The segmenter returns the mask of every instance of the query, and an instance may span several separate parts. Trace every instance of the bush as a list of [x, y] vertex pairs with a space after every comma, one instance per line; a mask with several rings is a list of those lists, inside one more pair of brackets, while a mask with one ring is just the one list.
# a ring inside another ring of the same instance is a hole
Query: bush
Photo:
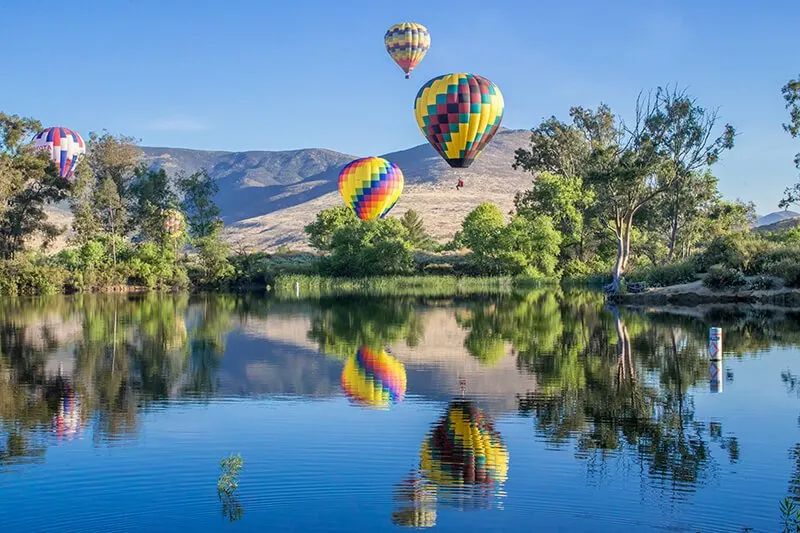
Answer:
[[770, 263], [767, 268], [769, 274], [782, 278], [788, 287], [796, 288], [800, 287], [800, 265], [795, 259], [785, 258], [778, 262]]
[[0, 263], [0, 294], [7, 295], [45, 295], [63, 292], [68, 273], [63, 267], [49, 263], [43, 259], [27, 256]]
[[751, 290], [770, 290], [775, 288], [775, 284], [774, 279], [768, 276], [762, 275], [758, 275], [753, 279], [749, 282], [748, 287]]
[[627, 276], [627, 281], [631, 282], [644, 281], [648, 286], [657, 287], [661, 287], [693, 282], [697, 279], [697, 265], [692, 261], [685, 261], [681, 262], [660, 266], [652, 266], [639, 269]]
[[740, 270], [728, 267], [724, 265], [713, 265], [708, 269], [708, 273], [703, 282], [705, 286], [713, 290], [717, 290], [742, 287], [746, 285], [747, 281], [744, 275]]
[[745, 232], [716, 237], [711, 241], [705, 251], [695, 259], [698, 272], [708, 271], [712, 265], [720, 265], [750, 273], [757, 273], [755, 264], [751, 264], [755, 258], [766, 253], [775, 248], [775, 244], [761, 238], [757, 235]]

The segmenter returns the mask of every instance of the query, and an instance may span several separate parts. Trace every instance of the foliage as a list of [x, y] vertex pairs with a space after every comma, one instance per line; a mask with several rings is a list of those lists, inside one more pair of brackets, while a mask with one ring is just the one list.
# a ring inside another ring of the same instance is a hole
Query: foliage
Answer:
[[342, 205], [326, 209], [318, 213], [314, 223], [307, 225], [304, 229], [309, 237], [309, 242], [312, 247], [320, 251], [330, 251], [333, 235], [340, 228], [354, 226], [358, 224], [359, 220], [351, 208], [347, 206]]
[[219, 236], [215, 230], [211, 234], [195, 238], [192, 242], [198, 251], [196, 268], [190, 272], [190, 277], [195, 285], [206, 287], [224, 287], [231, 283], [236, 273], [236, 269], [229, 259], [230, 248]]
[[331, 255], [324, 265], [324, 272], [337, 276], [402, 275], [411, 273], [413, 268], [413, 247], [409, 241], [408, 231], [396, 217], [387, 218], [344, 225], [334, 231], [330, 243]]
[[[789, 80], [781, 89], [789, 114], [790, 119], [789, 123], [782, 126], [794, 139], [800, 135], [800, 76], [796, 79]], [[800, 182], [791, 187], [786, 189], [783, 198], [778, 205], [782, 209], [787, 207], [800, 201]], [[794, 158], [795, 165], [800, 169], [800, 152]]]
[[661, 287], [694, 282], [697, 278], [697, 269], [696, 264], [692, 261], [684, 261], [679, 263], [668, 264], [660, 266], [652, 266], [638, 269], [634, 271], [627, 277], [627, 281], [631, 282], [644, 281], [649, 287]]
[[424, 227], [424, 221], [415, 210], [407, 210], [399, 220], [408, 233], [408, 240], [415, 249], [432, 250], [436, 249], [436, 244], [427, 234]]
[[66, 269], [43, 258], [32, 255], [19, 255], [11, 260], [0, 261], [0, 295], [48, 295], [62, 292], [68, 276]]
[[167, 211], [176, 208], [178, 204], [178, 197], [171, 184], [169, 178], [163, 169], [156, 170], [139, 167], [135, 171], [135, 176], [130, 186], [129, 191], [131, 202], [132, 221], [141, 239], [163, 244], [172, 243], [176, 236], [170, 234], [167, 229], [166, 222]]
[[26, 239], [38, 233], [44, 237], [43, 245], [48, 245], [62, 230], [48, 221], [44, 208], [46, 204], [57, 202], [66, 198], [69, 190], [69, 182], [59, 177], [55, 164], [49, 160], [49, 155], [46, 150], [37, 151], [26, 140], [43, 128], [40, 122], [32, 118], [25, 118], [0, 112], [0, 258], [11, 259], [24, 250]]
[[581, 205], [585, 225], [588, 216], [610, 231], [616, 245], [616, 261], [613, 270], [613, 289], [617, 290], [630, 261], [634, 224], [641, 221], [644, 210], [665, 195], [672, 193], [672, 210], [668, 213], [669, 231], [667, 259], [671, 259], [679, 240], [678, 235], [682, 227], [694, 219], [700, 198], [692, 197], [691, 176], [718, 161], [722, 151], [732, 148], [735, 132], [729, 124], [716, 139], [711, 140], [711, 133], [716, 121], [716, 112], [708, 113], [683, 92], [658, 87], [654, 96], [637, 100], [633, 124], [629, 128], [613, 114], [608, 106], [602, 104], [594, 111], [578, 107], [570, 108], [571, 125], [552, 117], [533, 130], [529, 148], [517, 150], [514, 166], [544, 177], [545, 183], [518, 197], [518, 209], [526, 210], [541, 206], [547, 184], [553, 178], [544, 173], [552, 173], [563, 182], [557, 190], [570, 193], [564, 195], [569, 210], [548, 200], [544, 205], [563, 208], [568, 236], [580, 209], [574, 208], [579, 184], [583, 198], [591, 199], [592, 205]]
[[240, 470], [243, 466], [243, 460], [240, 454], [230, 454], [230, 456], [220, 461], [221, 473], [218, 479], [217, 487], [219, 492], [232, 493], [238, 489], [238, 482]]
[[[351, 295], [380, 296], [427, 296], [431, 297], [452, 296], [463, 294], [487, 294], [511, 292], [515, 286], [515, 281], [510, 278], [468, 277], [438, 276], [414, 276], [392, 277], [379, 276], [360, 278], [337, 278], [318, 276], [290, 275], [280, 275], [275, 280], [274, 293], [281, 299], [303, 299]], [[295, 284], [299, 285], [299, 297], [295, 292]]]
[[546, 278], [554, 276], [557, 259], [560, 250], [561, 236], [555, 229], [551, 219], [543, 215], [532, 218], [517, 215], [506, 225], [501, 211], [495, 204], [485, 201], [468, 214], [462, 224], [462, 229], [457, 238], [459, 244], [471, 250], [478, 266], [483, 272], [493, 275], [523, 275]]
[[713, 290], [734, 289], [740, 288], [747, 285], [747, 280], [741, 270], [723, 265], [714, 265], [710, 267], [706, 276], [703, 280], [703, 284], [707, 287]]
[[201, 238], [210, 236], [220, 229], [222, 222], [219, 216], [221, 211], [212, 198], [218, 193], [218, 186], [205, 169], [203, 169], [188, 176], [179, 176], [178, 181], [178, 187], [183, 196], [182, 206], [184, 211], [188, 215], [189, 229], [190, 235], [194, 238]]
[[783, 533], [789, 533], [800, 532], [800, 508], [791, 497], [786, 497], [780, 504], [780, 511], [783, 522]]

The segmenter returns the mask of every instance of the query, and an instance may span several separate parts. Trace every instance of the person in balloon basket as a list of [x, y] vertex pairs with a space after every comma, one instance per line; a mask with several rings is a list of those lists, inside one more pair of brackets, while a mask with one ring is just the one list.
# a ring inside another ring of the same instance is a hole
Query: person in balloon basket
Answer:
[[459, 179], [456, 186], [456, 189], [459, 190], [464, 187], [464, 183], [463, 179]]

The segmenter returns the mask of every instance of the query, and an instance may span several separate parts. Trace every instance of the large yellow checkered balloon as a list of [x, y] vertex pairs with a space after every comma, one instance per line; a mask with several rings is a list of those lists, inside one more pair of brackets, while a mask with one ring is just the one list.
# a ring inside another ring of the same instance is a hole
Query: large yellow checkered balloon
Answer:
[[477, 75], [465, 73], [453, 73], [437, 77], [429, 81], [421, 87], [416, 97], [414, 109], [417, 123], [424, 136], [452, 168], [468, 168], [499, 129], [504, 111], [504, 99], [498, 87], [487, 79]]

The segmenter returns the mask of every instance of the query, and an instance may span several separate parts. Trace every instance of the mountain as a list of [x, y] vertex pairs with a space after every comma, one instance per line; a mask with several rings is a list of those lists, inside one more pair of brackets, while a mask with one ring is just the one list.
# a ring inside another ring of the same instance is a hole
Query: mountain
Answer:
[[[338, 189], [338, 174], [346, 164], [359, 156], [318, 148], [283, 151], [258, 151], [236, 152], [195, 150], [182, 148], [142, 147], [146, 161], [152, 168], [162, 168], [173, 178], [181, 173], [190, 174], [204, 168], [218, 182], [219, 192], [215, 199], [220, 207], [226, 227], [226, 238], [234, 244], [254, 251], [271, 249], [284, 243], [298, 250], [309, 250], [303, 227], [312, 222], [320, 210], [342, 204]], [[532, 175], [512, 168], [515, 150], [528, 145], [530, 134], [528, 130], [501, 129], [469, 169], [451, 169], [427, 142], [405, 150], [379, 155], [399, 165], [405, 175], [404, 193], [389, 215], [401, 217], [408, 209], [416, 209], [423, 218], [429, 235], [443, 242], [453, 237], [467, 213], [483, 201], [496, 202], [505, 213], [513, 209], [513, 194], [530, 186]], [[50, 211], [64, 224], [70, 217], [64, 205]], [[454, 187], [459, 177], [464, 179], [465, 187], [458, 191]]]
[[800, 213], [793, 212], [793, 211], [784, 210], [782, 211], [778, 211], [768, 214], [757, 219], [753, 225], [753, 227], [757, 227], [769, 225], [779, 222], [783, 220], [795, 218], [800, 217]]

